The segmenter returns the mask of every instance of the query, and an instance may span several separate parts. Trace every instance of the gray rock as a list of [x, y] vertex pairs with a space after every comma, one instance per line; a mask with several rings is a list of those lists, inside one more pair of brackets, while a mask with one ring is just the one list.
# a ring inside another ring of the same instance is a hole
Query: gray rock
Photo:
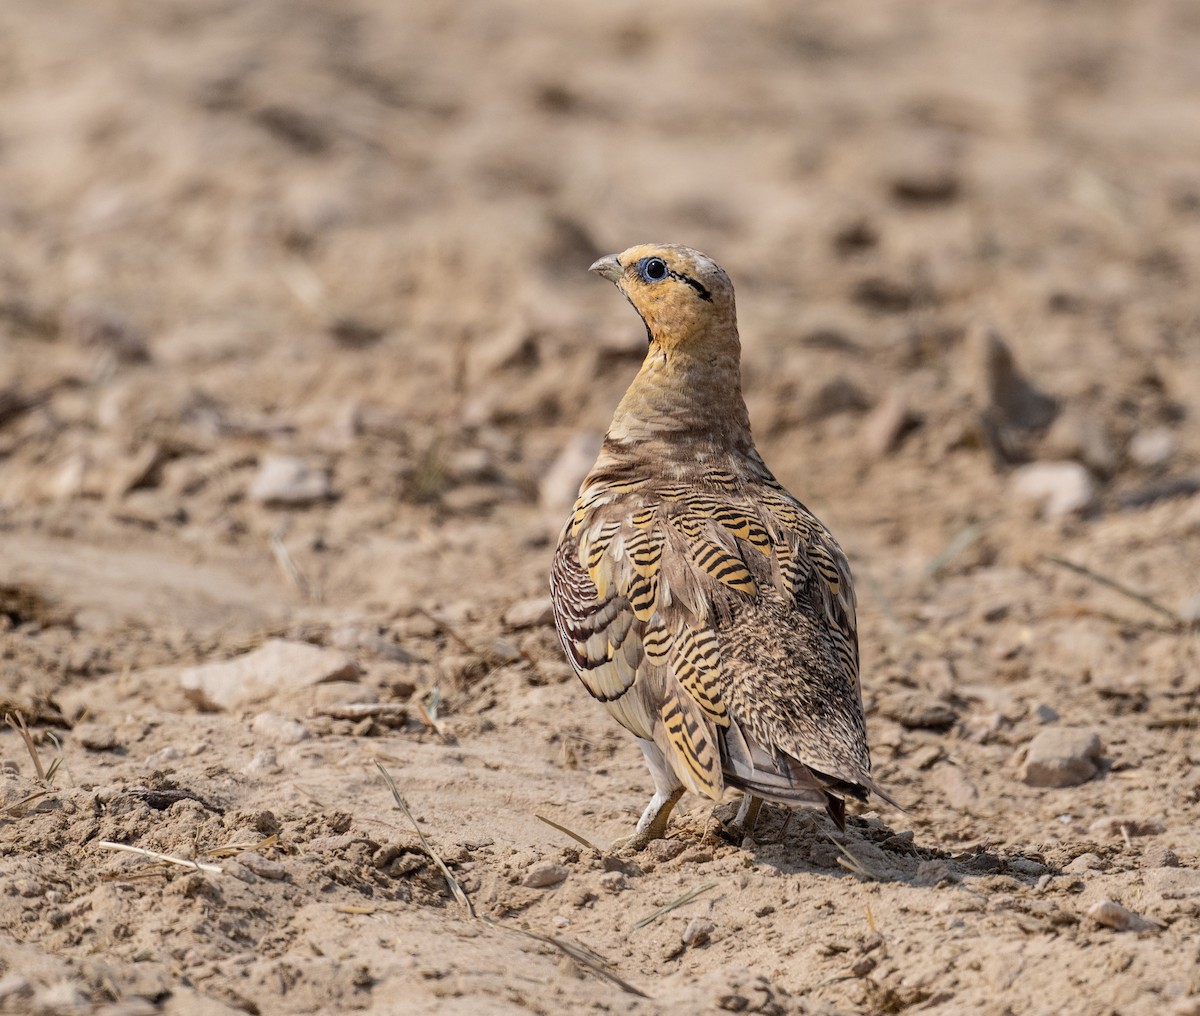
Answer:
[[271, 774], [278, 773], [281, 769], [274, 749], [268, 747], [258, 752], [248, 764], [244, 767], [243, 772], [248, 775]]
[[94, 751], [107, 751], [122, 747], [122, 742], [114, 728], [106, 724], [88, 721], [76, 725], [73, 731], [74, 736], [84, 748]]
[[553, 616], [550, 598], [546, 596], [538, 596], [519, 601], [511, 605], [505, 612], [502, 619], [504, 624], [511, 629], [522, 629], [546, 626], [553, 623]]
[[1043, 725], [1056, 722], [1060, 719], [1060, 714], [1050, 706], [1044, 703], [1040, 703], [1033, 709], [1033, 717], [1038, 723]]
[[1129, 458], [1136, 464], [1145, 468], [1155, 468], [1166, 464], [1177, 452], [1177, 443], [1173, 433], [1168, 428], [1156, 428], [1139, 432], [1131, 439], [1128, 449]]
[[622, 871], [609, 871], [600, 876], [599, 883], [603, 888], [612, 893], [618, 893], [628, 888], [626, 876]]
[[1160, 922], [1148, 919], [1108, 899], [1098, 902], [1088, 909], [1087, 916], [1100, 925], [1118, 931], [1160, 931], [1164, 926]]
[[169, 745], [147, 757], [145, 764], [146, 768], [154, 769], [159, 768], [167, 763], [181, 759], [185, 757], [185, 753], [174, 745]]
[[564, 865], [552, 863], [538, 864], [530, 870], [522, 881], [522, 886], [537, 888], [551, 887], [564, 881], [569, 876], [569, 871]]
[[265, 739], [280, 744], [296, 744], [307, 739], [311, 736], [308, 730], [299, 721], [269, 712], [264, 712], [255, 716], [251, 726], [254, 733]]
[[1089, 471], [1079, 463], [1071, 461], [1029, 463], [1015, 470], [1010, 479], [1010, 491], [1017, 499], [1034, 503], [1043, 517], [1055, 518], [1084, 513], [1093, 506], [1096, 496], [1096, 486]]
[[1099, 772], [1098, 761], [1103, 749], [1099, 736], [1093, 731], [1071, 728], [1052, 727], [1039, 732], [1026, 747], [1022, 770], [1022, 779], [1029, 786], [1051, 788], [1059, 788], [1079, 785], [1093, 778]]
[[1107, 867], [1107, 863], [1098, 855], [1093, 852], [1087, 852], [1077, 856], [1062, 868], [1064, 872], [1072, 874], [1085, 874], [1095, 871], [1104, 871]]
[[602, 442], [602, 436], [592, 433], [582, 433], [574, 436], [570, 439], [544, 473], [539, 483], [539, 504], [545, 509], [566, 510], [572, 506], [578, 494], [580, 486], [598, 456]]
[[1176, 868], [1180, 866], [1179, 856], [1172, 850], [1160, 844], [1153, 844], [1144, 850], [1142, 857], [1143, 865], [1148, 868]]
[[321, 648], [306, 643], [272, 639], [254, 651], [234, 659], [187, 668], [180, 674], [180, 683], [187, 695], [207, 708], [231, 709], [268, 699], [293, 690], [335, 680], [355, 680], [359, 675], [359, 669], [352, 659], [341, 651]]
[[265, 455], [260, 462], [258, 471], [251, 483], [248, 491], [250, 499], [266, 505], [297, 507], [311, 504], [328, 499], [332, 493], [327, 472], [312, 465], [302, 458], [282, 455]]
[[1082, 463], [1100, 475], [1107, 476], [1115, 472], [1120, 462], [1113, 437], [1106, 423], [1099, 417], [1078, 409], [1067, 408], [1053, 423], [1042, 442], [1038, 452], [1043, 458], [1057, 460], [1074, 460]]
[[682, 935], [683, 945], [691, 947], [705, 945], [710, 941], [712, 934], [715, 930], [715, 925], [712, 921], [698, 917], [691, 919]]
[[882, 458], [895, 450], [904, 434], [919, 422], [919, 418], [911, 410], [901, 390], [894, 389], [865, 417], [859, 431], [861, 446], [866, 455], [874, 459]]

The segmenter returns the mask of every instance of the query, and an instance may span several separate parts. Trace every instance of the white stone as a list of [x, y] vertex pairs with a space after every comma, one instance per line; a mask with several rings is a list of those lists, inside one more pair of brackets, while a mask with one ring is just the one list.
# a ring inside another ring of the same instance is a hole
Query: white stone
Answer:
[[307, 505], [327, 499], [331, 493], [328, 474], [299, 457], [279, 455], [265, 455], [260, 462], [258, 472], [252, 481], [248, 492], [251, 499], [267, 505], [294, 506]]
[[261, 737], [279, 744], [296, 744], [307, 739], [311, 736], [303, 724], [296, 720], [268, 712], [257, 714], [252, 722], [252, 730]]
[[551, 863], [536, 865], [530, 870], [522, 881], [522, 885], [527, 887], [542, 888], [554, 886], [565, 880], [569, 876], [569, 871], [564, 865]]
[[306, 643], [272, 639], [250, 653], [228, 660], [187, 668], [180, 674], [180, 683], [186, 693], [207, 708], [230, 709], [266, 700], [282, 693], [334, 680], [355, 680], [360, 671], [352, 659], [341, 651], [317, 647]]
[[1047, 518], [1057, 518], [1086, 512], [1095, 502], [1096, 486], [1089, 471], [1077, 462], [1069, 461], [1029, 463], [1015, 470], [1010, 481], [1010, 490], [1019, 499], [1035, 503], [1042, 515]]
[[145, 766], [152, 769], [160, 767], [169, 762], [178, 760], [185, 757], [185, 753], [171, 744], [148, 756], [145, 762]]
[[1129, 443], [1128, 453], [1131, 460], [1142, 467], [1153, 468], [1166, 464], [1177, 452], [1177, 444], [1173, 433], [1165, 428], [1155, 428], [1137, 433]]

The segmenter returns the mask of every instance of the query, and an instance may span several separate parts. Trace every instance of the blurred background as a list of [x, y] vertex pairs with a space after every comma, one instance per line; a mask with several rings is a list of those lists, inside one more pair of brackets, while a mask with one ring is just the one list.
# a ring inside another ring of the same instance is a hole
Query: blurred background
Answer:
[[[0, 509], [9, 561], [86, 591], [103, 575], [136, 591], [161, 573], [153, 559], [124, 582], [105, 560], [83, 570], [71, 548], [141, 543], [193, 564], [224, 552], [278, 580], [281, 542], [292, 559], [282, 575], [298, 604], [371, 602], [382, 610], [454, 597], [440, 574], [397, 554], [422, 532], [422, 562], [484, 557], [485, 601], [539, 592], [548, 546], [645, 343], [625, 302], [585, 271], [595, 257], [648, 239], [690, 243], [722, 261], [737, 284], [751, 415], [767, 459], [786, 483], [825, 514], [882, 588], [952, 569], [1024, 560], [1031, 521], [1051, 544], [1080, 523], [1168, 501], [1196, 516], [1200, 364], [1200, 9], [1188, 0], [913, 4], [901, 2], [718, 5], [670, 3], [428, 5], [385, 3], [98, 3], [63, 11], [17, 0], [0, 10]], [[107, 592], [88, 617], [102, 632], [122, 621]], [[75, 661], [84, 673], [122, 660], [109, 646]], [[1173, 608], [1196, 591], [1176, 574], [1164, 594]]]

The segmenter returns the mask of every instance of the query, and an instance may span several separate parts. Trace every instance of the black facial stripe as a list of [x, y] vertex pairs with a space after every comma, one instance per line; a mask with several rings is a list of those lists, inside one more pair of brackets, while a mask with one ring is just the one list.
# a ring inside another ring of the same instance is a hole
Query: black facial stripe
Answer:
[[684, 274], [672, 270], [667, 272], [669, 277], [685, 283], [693, 288], [697, 293], [700, 298], [708, 302], [712, 301], [711, 293], [698, 281]]

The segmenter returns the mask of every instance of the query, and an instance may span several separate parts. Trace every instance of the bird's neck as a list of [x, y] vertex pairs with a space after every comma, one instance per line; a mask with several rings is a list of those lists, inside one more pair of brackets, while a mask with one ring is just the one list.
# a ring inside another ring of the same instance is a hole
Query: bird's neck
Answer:
[[652, 340], [642, 367], [619, 404], [606, 437], [605, 448], [612, 453], [657, 454], [666, 459], [703, 465], [731, 456], [752, 454], [753, 449], [748, 414], [741, 390], [740, 349], [736, 334], [725, 333], [706, 342], [707, 336], [693, 336], [685, 349]]

